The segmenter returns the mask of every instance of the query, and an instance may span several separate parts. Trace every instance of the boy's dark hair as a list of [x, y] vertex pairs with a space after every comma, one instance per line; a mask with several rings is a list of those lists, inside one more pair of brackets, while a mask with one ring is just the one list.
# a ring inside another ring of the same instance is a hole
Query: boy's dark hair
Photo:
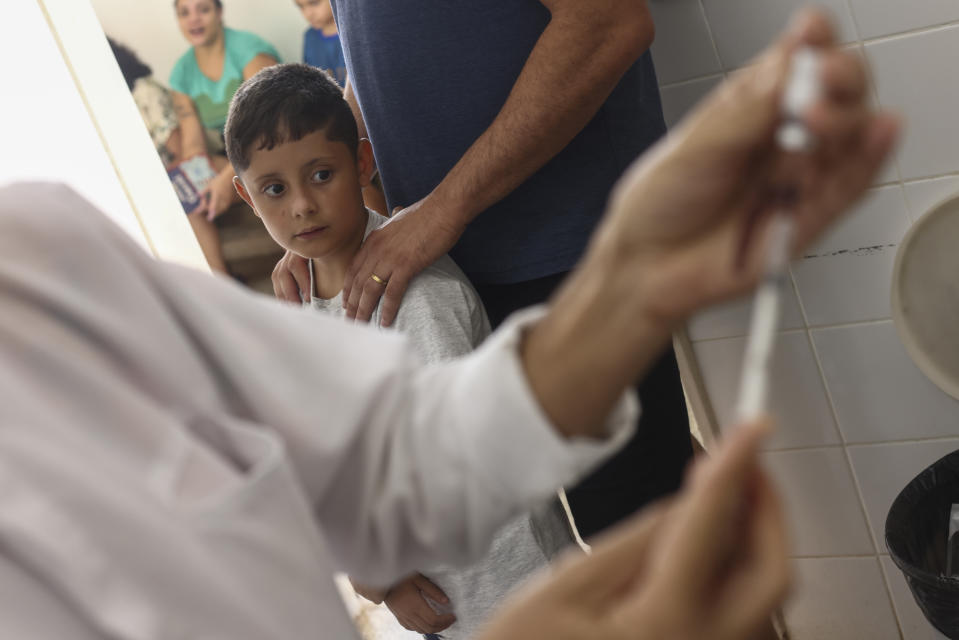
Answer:
[[136, 80], [152, 75], [152, 71], [150, 67], [141, 61], [130, 49], [108, 37], [108, 42], [129, 89], [132, 90]]
[[339, 86], [326, 72], [302, 63], [287, 63], [267, 67], [243, 83], [232, 98], [224, 133], [227, 155], [235, 171], [242, 172], [249, 167], [252, 152], [256, 150], [270, 150], [280, 144], [297, 141], [310, 134], [325, 128], [327, 140], [345, 143], [355, 156], [359, 140], [356, 122]]

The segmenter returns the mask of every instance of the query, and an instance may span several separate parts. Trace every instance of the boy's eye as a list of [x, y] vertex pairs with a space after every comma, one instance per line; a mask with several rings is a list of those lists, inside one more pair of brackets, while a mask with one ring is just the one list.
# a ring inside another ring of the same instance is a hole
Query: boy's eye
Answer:
[[332, 170], [323, 169], [322, 170], [318, 170], [313, 173], [312, 176], [313, 181], [321, 183], [326, 182], [330, 179], [332, 175]]
[[273, 183], [266, 186], [262, 191], [268, 195], [275, 197], [281, 195], [285, 190], [283, 186], [277, 183]]

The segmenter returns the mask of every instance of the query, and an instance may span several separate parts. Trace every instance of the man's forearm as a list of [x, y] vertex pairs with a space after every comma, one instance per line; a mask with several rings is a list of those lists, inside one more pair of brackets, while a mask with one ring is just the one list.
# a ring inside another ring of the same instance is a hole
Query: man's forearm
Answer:
[[550, 312], [527, 333], [522, 348], [522, 361], [529, 383], [543, 410], [560, 433], [566, 436], [602, 436], [606, 418], [625, 390], [631, 386], [645, 373], [669, 342], [674, 327], [672, 321], [649, 313], [643, 303], [645, 296], [637, 290], [636, 267], [630, 261], [593, 248], [552, 300]]
[[464, 224], [511, 192], [566, 146], [583, 128], [596, 113], [625, 72], [648, 47], [653, 38], [653, 23], [644, 2], [611, 0], [586, 3], [568, 0], [543, 0], [552, 13], [552, 19], [535, 46], [503, 107], [491, 125], [474, 143], [430, 196]]

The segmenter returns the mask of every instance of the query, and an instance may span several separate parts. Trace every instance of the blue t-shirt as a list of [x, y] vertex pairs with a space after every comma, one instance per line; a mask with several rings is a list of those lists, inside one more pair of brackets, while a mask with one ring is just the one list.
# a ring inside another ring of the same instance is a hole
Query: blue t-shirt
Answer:
[[310, 28], [304, 33], [303, 61], [307, 64], [327, 71], [342, 88], [345, 84], [346, 78], [346, 65], [338, 33], [326, 37], [321, 30]]
[[243, 81], [243, 70], [259, 53], [267, 54], [280, 62], [279, 54], [273, 46], [258, 36], [252, 33], [225, 28], [224, 33], [225, 60], [220, 78], [215, 81], [206, 76], [199, 67], [192, 47], [178, 59], [170, 74], [169, 83], [171, 88], [188, 96], [193, 100], [203, 126], [207, 129], [221, 132], [225, 125], [231, 99]]
[[[409, 0], [332, 0], [346, 64], [374, 149], [389, 207], [410, 205], [429, 193], [496, 117], [551, 15], [537, 0], [449, 0], [439, 3]], [[568, 146], [517, 189], [474, 219], [450, 254], [475, 283], [515, 283], [570, 270], [580, 256], [603, 211], [611, 188], [628, 164], [665, 131], [654, 68], [648, 51], [629, 69], [599, 111]]]

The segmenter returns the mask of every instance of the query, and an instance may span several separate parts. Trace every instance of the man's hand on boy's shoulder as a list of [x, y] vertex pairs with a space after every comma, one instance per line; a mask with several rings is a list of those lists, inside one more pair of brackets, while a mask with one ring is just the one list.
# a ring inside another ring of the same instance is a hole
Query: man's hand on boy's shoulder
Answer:
[[381, 320], [382, 326], [390, 326], [394, 321], [404, 294], [411, 280], [452, 248], [466, 227], [447, 208], [428, 197], [396, 213], [386, 224], [370, 233], [354, 259], [345, 279], [343, 297], [347, 317], [365, 322], [369, 320], [382, 295]]

